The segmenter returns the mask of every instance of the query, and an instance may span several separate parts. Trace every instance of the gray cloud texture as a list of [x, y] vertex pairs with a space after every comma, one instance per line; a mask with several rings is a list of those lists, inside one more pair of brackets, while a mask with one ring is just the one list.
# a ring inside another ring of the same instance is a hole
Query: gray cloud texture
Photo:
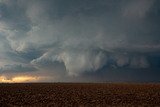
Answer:
[[159, 16], [160, 7], [157, 5], [160, 4], [158, 0], [113, 0], [115, 1], [107, 0], [66, 0], [28, 0], [30, 1], [22, 0], [0, 0], [0, 49], [1, 71], [5, 72], [8, 71], [20, 73], [24, 71], [28, 72], [33, 71], [42, 72], [36, 75], [57, 75], [60, 81], [64, 78], [74, 78], [71, 76], [79, 77], [82, 81], [87, 74], [96, 75], [97, 72], [105, 72], [109, 70], [111, 72], [115, 70], [122, 70], [129, 72], [135, 69], [139, 71], [146, 71], [154, 69], [159, 69], [158, 64], [160, 61], [154, 58], [159, 58], [160, 47]]

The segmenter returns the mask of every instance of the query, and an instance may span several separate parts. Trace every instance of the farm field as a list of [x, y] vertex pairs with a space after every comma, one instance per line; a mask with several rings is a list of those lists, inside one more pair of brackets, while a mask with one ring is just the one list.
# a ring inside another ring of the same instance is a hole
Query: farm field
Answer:
[[18, 83], [16, 84], [0, 84], [0, 107], [54, 107], [138, 107], [136, 106], [143, 107], [160, 107], [160, 84], [138, 84], [116, 83]]

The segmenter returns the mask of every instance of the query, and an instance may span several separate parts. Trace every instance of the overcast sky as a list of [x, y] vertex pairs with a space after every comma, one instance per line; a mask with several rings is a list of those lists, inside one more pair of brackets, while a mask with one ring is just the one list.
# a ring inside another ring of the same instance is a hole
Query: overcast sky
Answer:
[[29, 78], [23, 81], [34, 82], [108, 82], [129, 82], [127, 81], [136, 82], [160, 82], [160, 0], [0, 0], [0, 82], [21, 80], [21, 78]]

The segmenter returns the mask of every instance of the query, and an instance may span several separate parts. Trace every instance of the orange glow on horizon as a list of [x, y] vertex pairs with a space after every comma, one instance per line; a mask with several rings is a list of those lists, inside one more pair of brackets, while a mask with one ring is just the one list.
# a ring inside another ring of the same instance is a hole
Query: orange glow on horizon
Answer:
[[10, 79], [8, 79], [4, 76], [0, 76], [0, 82], [3, 83], [17, 83], [30, 82], [35, 82], [39, 80], [39, 78], [34, 76], [17, 76]]

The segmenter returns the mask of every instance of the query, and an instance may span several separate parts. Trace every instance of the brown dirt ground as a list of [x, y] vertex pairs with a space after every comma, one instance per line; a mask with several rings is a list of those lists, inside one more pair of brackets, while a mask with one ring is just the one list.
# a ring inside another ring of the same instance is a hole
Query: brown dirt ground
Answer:
[[27, 84], [24, 83], [20, 84], [0, 84], [0, 107], [32, 107], [138, 107], [136, 106], [145, 107], [160, 107], [160, 84], [136, 84], [116, 83], [118, 84], [112, 83], [25, 83]]

